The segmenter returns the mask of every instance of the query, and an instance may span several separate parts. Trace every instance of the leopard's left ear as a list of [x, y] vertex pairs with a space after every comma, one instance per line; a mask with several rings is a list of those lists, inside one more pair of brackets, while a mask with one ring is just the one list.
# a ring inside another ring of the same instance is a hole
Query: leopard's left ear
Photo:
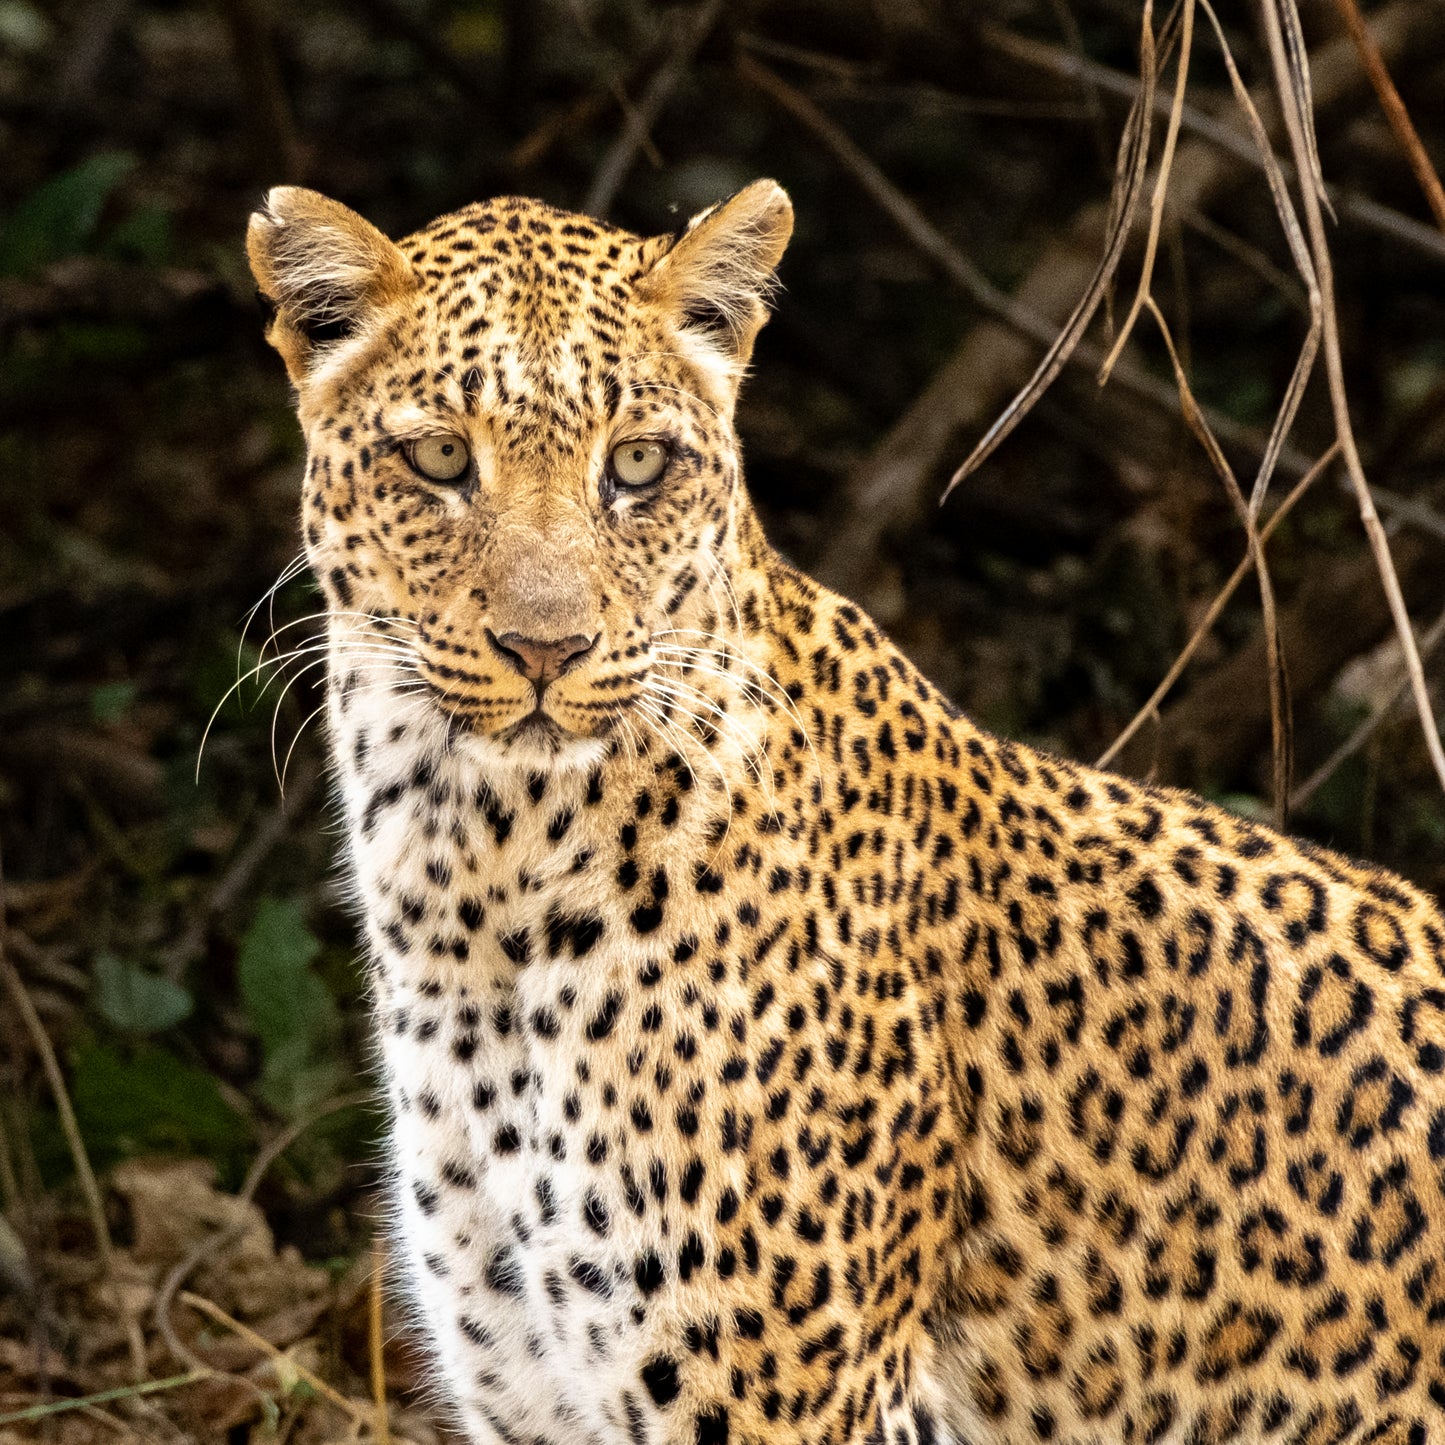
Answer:
[[738, 373], [747, 364], [756, 336], [767, 317], [767, 302], [777, 285], [775, 272], [793, 230], [793, 209], [787, 194], [774, 180], [757, 180], [727, 200], [695, 216], [677, 243], [660, 259], [641, 285], [647, 299], [674, 308], [687, 334], [698, 336]]

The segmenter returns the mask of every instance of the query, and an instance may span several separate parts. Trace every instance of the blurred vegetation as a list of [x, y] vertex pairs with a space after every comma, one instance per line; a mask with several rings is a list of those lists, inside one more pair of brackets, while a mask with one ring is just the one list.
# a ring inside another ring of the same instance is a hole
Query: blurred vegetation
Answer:
[[[811, 99], [994, 285], [1061, 321], [1075, 296], [1047, 296], [1049, 247], [1072, 246], [1087, 276], [1098, 248], [1128, 87], [1067, 72], [1080, 54], [1126, 79], [1138, 65], [1138, 0], [750, 0], [706, 7], [627, 0], [362, 0], [354, 5], [0, 0], [0, 813], [8, 983], [0, 1033], [0, 1411], [184, 1371], [149, 1315], [163, 1274], [226, 1219], [239, 1231], [187, 1279], [282, 1350], [278, 1364], [175, 1305], [184, 1338], [223, 1376], [105, 1407], [125, 1439], [325, 1440], [339, 1418], [307, 1382], [308, 1369], [365, 1401], [368, 1274], [378, 1186], [375, 1113], [343, 1108], [298, 1135], [259, 1183], [251, 1212], [231, 1198], [260, 1149], [370, 1077], [356, 936], [339, 885], [313, 668], [283, 692], [253, 675], [267, 633], [317, 608], [304, 575], [266, 594], [294, 554], [301, 449], [280, 364], [264, 346], [241, 247], [246, 218], [269, 183], [302, 180], [351, 204], [395, 236], [473, 198], [517, 190], [578, 207], [613, 167], [612, 220], [658, 232], [763, 173], [790, 188], [799, 226], [740, 414], [752, 491], [779, 546], [873, 608], [905, 647], [984, 724], [1087, 760], [1100, 753], [1156, 685], [1245, 549], [1230, 501], [1177, 414], [1070, 368], [1009, 443], [940, 510], [931, 505], [983, 427], [950, 423], [908, 497], [877, 482], [927, 431], [935, 400], [976, 386], [995, 412], [1023, 377], [947, 370], [999, 328], [905, 236], [821, 142], [745, 78], [744, 55]], [[1445, 604], [1445, 246], [1369, 88], [1357, 74], [1320, 111], [1323, 172], [1348, 197], [1333, 235], [1345, 362], [1367, 472], [1385, 492], [1408, 598], [1423, 628]], [[1303, 300], [1261, 174], [1247, 168], [1165, 223], [1156, 289], [1201, 400], [1238, 428], [1268, 428], [1304, 334]], [[1269, 547], [1297, 689], [1298, 777], [1307, 777], [1397, 690], [1400, 668], [1351, 499], [1332, 474], [1296, 507]], [[1256, 589], [1246, 581], [1125, 766], [1265, 813], [1270, 747]], [[1295, 812], [1292, 827], [1445, 891], [1445, 809], [1410, 708], [1397, 703]], [[1365, 8], [1394, 35], [1391, 70], [1433, 156], [1445, 156], [1445, 11], [1421, 0]], [[60, 1062], [120, 1264], [101, 1269], [55, 1094], [12, 991], [22, 985]], [[1190, 105], [1239, 130], [1218, 51], [1201, 41], [1190, 77]], [[385, 1359], [407, 1439], [436, 1439], [399, 1345]], [[1317, 377], [1290, 440], [1305, 462], [1330, 442], [1328, 398]], [[0, 1439], [90, 1440], [91, 1416], [0, 1425]], [[1268, 77], [1250, 9], [1229, 34], [1247, 81]], [[1312, 54], [1341, 49], [1333, 4], [1302, 6]], [[1167, 359], [1147, 323], [1130, 345], [1134, 364], [1168, 383]], [[655, 90], [655, 117], [635, 155], [618, 137]], [[237, 1241], [259, 1272], [251, 1296], [234, 1283]], [[1257, 457], [1246, 442], [1229, 450], [1247, 487]]]

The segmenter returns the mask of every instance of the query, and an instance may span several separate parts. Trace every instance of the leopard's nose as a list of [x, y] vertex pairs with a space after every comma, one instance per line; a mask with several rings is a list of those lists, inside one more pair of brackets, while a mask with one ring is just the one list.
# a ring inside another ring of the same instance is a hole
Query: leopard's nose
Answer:
[[530, 638], [511, 631], [498, 636], [488, 629], [486, 635], [492, 644], [522, 676], [542, 688], [580, 661], [594, 647], [598, 636], [573, 635], [563, 639], [545, 640]]

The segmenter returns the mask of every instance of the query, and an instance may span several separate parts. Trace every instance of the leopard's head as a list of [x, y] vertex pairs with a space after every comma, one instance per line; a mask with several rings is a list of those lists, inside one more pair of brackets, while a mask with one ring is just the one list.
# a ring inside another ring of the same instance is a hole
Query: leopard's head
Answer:
[[306, 552], [327, 597], [334, 628], [386, 629], [405, 645], [412, 682], [456, 729], [532, 761], [608, 735], [690, 631], [722, 633], [734, 625], [740, 521], [746, 512], [733, 419], [735, 400], [793, 222], [788, 196], [772, 181], [760, 181], [698, 216], [678, 235], [644, 238], [525, 199], [507, 198], [457, 211], [396, 244], [345, 206], [309, 190], [277, 187], [251, 220], [247, 246], [259, 291], [272, 313], [267, 333], [293, 380], [308, 451], [303, 511]]

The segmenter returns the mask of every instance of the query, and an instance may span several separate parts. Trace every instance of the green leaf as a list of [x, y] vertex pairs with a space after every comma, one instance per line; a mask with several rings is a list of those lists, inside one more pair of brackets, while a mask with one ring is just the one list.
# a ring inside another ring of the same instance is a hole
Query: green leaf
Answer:
[[92, 719], [100, 724], [118, 721], [129, 709], [135, 698], [137, 689], [134, 681], [122, 680], [116, 682], [99, 685], [92, 692], [90, 698], [90, 711]]
[[136, 163], [134, 157], [123, 153], [100, 152], [44, 183], [23, 200], [0, 229], [0, 275], [29, 275], [52, 261], [80, 252], [93, 236], [106, 201]]
[[94, 971], [96, 1004], [102, 1016], [115, 1027], [142, 1034], [154, 1033], [174, 1026], [190, 1015], [195, 1001], [186, 989], [161, 976], [149, 973], [109, 953], [102, 953], [96, 960]]
[[143, 1042], [122, 1052], [91, 1039], [81, 1039], [72, 1053], [72, 1100], [82, 1135], [98, 1168], [123, 1157], [151, 1152], [198, 1153], [216, 1160], [226, 1170], [236, 1163], [249, 1147], [249, 1131], [244, 1120], [225, 1101], [214, 1078], [155, 1045]]
[[297, 900], [263, 900], [241, 946], [238, 975], [241, 997], [263, 1048], [262, 1094], [269, 1104], [292, 1117], [332, 1092], [341, 1080], [332, 1051], [341, 1026], [337, 1006], [324, 981], [310, 968], [320, 946], [305, 926], [303, 907]]
[[242, 999], [257, 1034], [268, 1054], [296, 1038], [311, 1038], [319, 1006], [318, 995], [330, 1002], [323, 985], [308, 970], [321, 945], [306, 928], [302, 906], [297, 900], [263, 900], [242, 943], [238, 969], [238, 980]]
[[506, 39], [505, 21], [499, 9], [489, 7], [485, 9], [469, 8], [453, 16], [446, 29], [446, 43], [454, 53], [464, 56], [492, 57], [502, 54]]
[[324, 1102], [338, 1093], [344, 1080], [340, 1059], [314, 1059], [314, 1042], [298, 1036], [267, 1054], [260, 1083], [260, 1093], [265, 1102], [281, 1115], [294, 1118]]
[[106, 253], [159, 266], [169, 263], [174, 251], [171, 214], [165, 207], [153, 204], [139, 206], [115, 226], [108, 234], [104, 248]]
[[33, 6], [20, 0], [4, 0], [0, 5], [0, 47], [7, 47], [23, 54], [37, 54], [53, 39], [53, 28], [51, 22]]

